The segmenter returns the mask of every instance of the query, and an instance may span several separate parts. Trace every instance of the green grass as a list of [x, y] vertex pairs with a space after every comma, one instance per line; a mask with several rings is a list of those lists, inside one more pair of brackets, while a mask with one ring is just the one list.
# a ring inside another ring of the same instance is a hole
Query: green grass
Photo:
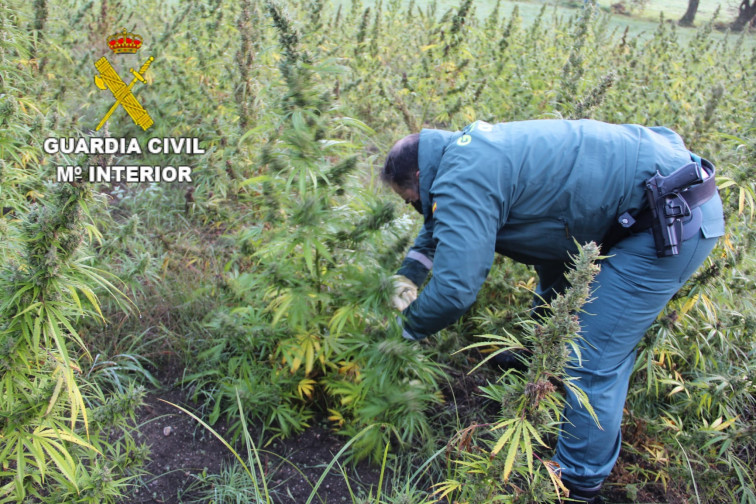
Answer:
[[[423, 346], [400, 341], [388, 305], [389, 279], [408, 246], [409, 219], [392, 217], [390, 196], [375, 198], [373, 184], [362, 183], [379, 165], [391, 141], [419, 127], [460, 128], [475, 119], [510, 120], [551, 117], [591, 117], [607, 121], [667, 125], [680, 133], [689, 147], [717, 161], [729, 232], [705, 267], [676, 298], [644, 338], [627, 405], [624, 469], [638, 490], [668, 482], [673, 491], [709, 502], [756, 502], [753, 468], [753, 353], [756, 324], [752, 221], [756, 141], [753, 34], [741, 54], [715, 43], [726, 35], [671, 27], [683, 10], [665, 13], [671, 24], [658, 25], [654, 2], [640, 18], [607, 15], [597, 24], [566, 3], [501, 2], [499, 24], [415, 19], [388, 9], [404, 0], [383, 0], [380, 15], [351, 14], [349, 0], [338, 25], [329, 7], [321, 13], [316, 0], [276, 0], [293, 20], [272, 22], [273, 3], [199, 0], [171, 8], [112, 13], [114, 22], [132, 23], [155, 41], [154, 86], [143, 87], [146, 107], [161, 114], [149, 136], [197, 136], [207, 143], [208, 154], [196, 163], [196, 192], [178, 185], [109, 188], [112, 205], [92, 204], [92, 223], [104, 236], [90, 251], [98, 266], [118, 276], [138, 309], [129, 321], [109, 300], [102, 308], [109, 327], [82, 322], [82, 297], [72, 298], [66, 314], [82, 333], [82, 345], [69, 340], [70, 351], [94, 355], [84, 370], [106, 387], [93, 401], [92, 426], [125, 425], [138, 393], [106, 395], [132, 377], [149, 378], [135, 363], [172, 353], [184, 358], [203, 422], [235, 421], [240, 440], [251, 421], [280, 437], [297, 431], [326, 410], [355, 455], [369, 456], [384, 468], [402, 462], [383, 479], [389, 486], [373, 499], [351, 498], [352, 502], [422, 503], [435, 482], [450, 490], [491, 492], [489, 477], [504, 490], [526, 489], [517, 502], [552, 502], [556, 496], [545, 465], [533, 476], [531, 428], [538, 418], [516, 423], [522, 413], [471, 407], [469, 396], [486, 387], [502, 406], [517, 404], [525, 384], [482, 376], [460, 379], [480, 356], [454, 353], [478, 334], [524, 334], [535, 274], [524, 266], [499, 259], [470, 314]], [[0, 70], [7, 88], [0, 98], [0, 125], [7, 134], [0, 151], [4, 196], [25, 216], [31, 188], [52, 197], [41, 181], [26, 180], [62, 160], [39, 154], [41, 138], [88, 132], [108, 103], [91, 104], [91, 65], [101, 50], [80, 41], [101, 39], [101, 11], [84, 2], [26, 4], [13, 0], [23, 22], [0, 9]], [[37, 411], [41, 423], [54, 416], [69, 425], [62, 379], [55, 375], [55, 346], [21, 354], [11, 333], [37, 301], [9, 296], [10, 318], [0, 318], [0, 372], [12, 359], [19, 374], [39, 363], [34, 380], [15, 381], [11, 407], [0, 407], [0, 437]], [[90, 502], [112, 501], [134, 475], [142, 452], [131, 445], [101, 460], [72, 442], [87, 478], [47, 475], [45, 490], [29, 471], [0, 470], [0, 502], [14, 479], [52, 502], [67, 502], [75, 487], [92, 488]], [[0, 258], [17, 265], [0, 272], [0, 285], [10, 291], [37, 266], [45, 279], [56, 271], [47, 254], [64, 245], [71, 219], [54, 219], [39, 232], [4, 217], [0, 222]], [[224, 481], [229, 495], [255, 496], [262, 503], [276, 491], [258, 478], [260, 462], [250, 442], [250, 451]], [[524, 449], [497, 440], [483, 426], [512, 424]], [[113, 135], [141, 135], [123, 113], [111, 126]], [[27, 232], [50, 239], [26, 262]], [[458, 10], [462, 0], [439, 0], [436, 15]], [[495, 0], [475, 0], [477, 16], [489, 15]], [[121, 471], [113, 481], [97, 477], [104, 463]], [[450, 392], [465, 401], [440, 403], [436, 391]], [[705, 2], [697, 21], [703, 25], [713, 7]], [[42, 59], [44, 69], [29, 63], [33, 48]], [[625, 27], [638, 40], [619, 41]], [[516, 6], [522, 21], [509, 23]], [[60, 305], [64, 289], [49, 298]], [[50, 394], [61, 400], [50, 412]], [[448, 444], [459, 463], [446, 458]], [[35, 49], [35, 40], [56, 41]], [[68, 13], [78, 6], [80, 22]], [[363, 0], [361, 9], [379, 1]]]
[[[650, 0], [643, 10], [634, 12], [632, 16], [614, 14], [610, 12], [611, 5], [622, 0], [598, 0], [598, 4], [601, 11], [607, 14], [609, 20], [608, 25], [610, 30], [615, 30], [621, 34], [626, 28], [630, 36], [644, 39], [652, 37], [662, 15], [665, 20], [674, 22], [681, 42], [686, 43], [693, 39], [699, 27], [703, 26], [711, 20], [718, 7], [722, 6], [716, 21], [726, 24], [733, 20], [737, 13], [737, 3], [733, 0], [722, 2], [715, 0], [701, 0], [695, 20], [695, 27], [691, 28], [676, 27], [676, 23], [687, 10], [687, 0]], [[523, 1], [503, 0], [500, 9], [502, 15], [509, 17], [515, 6], [519, 8], [519, 14], [525, 25], [529, 25], [537, 16], [545, 3], [549, 14], [555, 11], [565, 18], [575, 15], [576, 7], [582, 5], [582, 0], [565, 0], [560, 2], [546, 1]], [[474, 5], [479, 18], [487, 17], [493, 10], [497, 0], [475, 0]], [[458, 8], [460, 0], [437, 0], [439, 17], [448, 10]], [[756, 48], [756, 36], [748, 34], [744, 45], [746, 49]], [[727, 33], [715, 31], [712, 36], [717, 40], [727, 37]], [[344, 9], [350, 7], [351, 1], [334, 1], [335, 6], [342, 4]], [[364, 7], [374, 7], [376, 0], [363, 0]], [[430, 2], [416, 2], [416, 5], [424, 4]], [[628, 8], [632, 7], [631, 2], [627, 0]], [[409, 0], [403, 0], [404, 5], [408, 4]], [[730, 33], [729, 38], [738, 37]]]
[[[672, 0], [668, 1], [658, 0], [650, 0], [643, 11], [638, 13], [638, 17], [654, 22], [658, 19], [660, 14], [664, 13], [665, 19], [677, 20], [686, 12], [688, 3], [687, 0]], [[716, 0], [701, 0], [699, 6], [696, 17], [696, 25], [700, 25], [709, 20], [719, 6], [720, 10], [719, 20], [725, 22], [731, 21], [737, 14], [737, 3], [733, 0], [718, 1]], [[612, 1], [606, 0], [598, 3], [603, 7], [611, 5]]]

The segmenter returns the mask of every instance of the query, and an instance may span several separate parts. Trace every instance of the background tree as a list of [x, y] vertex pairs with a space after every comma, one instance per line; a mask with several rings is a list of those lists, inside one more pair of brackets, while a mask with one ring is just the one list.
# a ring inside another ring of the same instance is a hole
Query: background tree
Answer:
[[751, 22], [756, 18], [756, 0], [752, 2], [749, 0], [742, 0], [739, 7], [739, 12], [737, 17], [730, 26], [730, 29], [734, 31], [741, 31]]
[[697, 12], [699, 5], [699, 0], [689, 0], [687, 9], [683, 17], [677, 22], [681, 26], [686, 26], [688, 27], [693, 26], [695, 16]]

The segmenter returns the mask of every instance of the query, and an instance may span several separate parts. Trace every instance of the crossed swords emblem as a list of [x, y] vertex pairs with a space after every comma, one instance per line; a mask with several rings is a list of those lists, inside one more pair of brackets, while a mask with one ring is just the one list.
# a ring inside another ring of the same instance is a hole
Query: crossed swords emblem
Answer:
[[144, 75], [154, 59], [151, 55], [137, 72], [131, 67], [130, 72], [134, 75], [134, 79], [127, 85], [120, 77], [105, 57], [100, 58], [94, 65], [101, 74], [95, 75], [94, 80], [97, 87], [103, 90], [108, 89], [113, 95], [116, 101], [95, 129], [98, 130], [104, 125], [119, 105], [122, 105], [134, 122], [145, 130], [152, 126], [154, 122], [147, 112], [132, 93], [132, 89], [137, 81], [146, 83]]

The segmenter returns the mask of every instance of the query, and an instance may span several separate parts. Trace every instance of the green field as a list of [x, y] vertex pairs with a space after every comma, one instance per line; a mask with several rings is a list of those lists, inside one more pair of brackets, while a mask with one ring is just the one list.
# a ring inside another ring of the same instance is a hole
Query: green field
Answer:
[[[693, 151], [715, 162], [727, 231], [705, 262], [662, 311], [639, 343], [623, 419], [621, 455], [602, 491], [608, 503], [756, 503], [756, 254], [756, 52], [753, 34], [724, 35], [705, 22], [715, 6], [705, 1], [694, 30], [654, 21], [662, 2], [650, 4], [638, 19], [564, 5], [502, 1], [496, 17], [493, 2], [445, 1], [432, 14], [399, 0], [330, 2], [318, 0], [197, 0], [163, 3], [70, 0], [40, 1], [5, 0], [0, 12], [0, 503], [186, 503], [517, 504], [566, 502], [552, 459], [569, 382], [566, 345], [580, 338], [574, 313], [583, 304], [590, 313], [589, 286], [601, 260], [594, 244], [583, 244], [572, 289], [535, 319], [531, 307], [538, 276], [532, 267], [498, 256], [475, 303], [461, 319], [422, 343], [403, 340], [392, 301], [395, 274], [422, 224], [417, 214], [378, 181], [385, 155], [395, 140], [424, 128], [458, 130], [476, 120], [587, 119], [672, 128]], [[49, 140], [70, 138], [97, 145], [122, 138], [145, 148], [152, 138], [196, 138], [202, 152], [57, 152]], [[189, 166], [191, 182], [87, 181], [95, 166]], [[502, 349], [522, 349], [528, 370], [506, 373], [481, 361]], [[138, 53], [112, 54], [107, 40], [136, 34], [144, 41]], [[61, 180], [59, 166], [83, 177]], [[680, 4], [664, 16], [676, 20], [685, 6]]]
[[[601, 11], [607, 14], [610, 26], [621, 32], [627, 28], [631, 36], [647, 37], [655, 31], [661, 16], [667, 21], [677, 22], [687, 10], [687, 1], [675, 0], [668, 2], [657, 0], [650, 0], [643, 8], [635, 7], [630, 2], [626, 2], [630, 15], [612, 14], [612, 4], [605, 0], [597, 3]], [[711, 0], [701, 0], [695, 19], [695, 28], [678, 28], [677, 32], [682, 42], [687, 42], [694, 36], [696, 29], [711, 21], [718, 8], [719, 12], [715, 21], [725, 24], [731, 22], [737, 14], [738, 4], [733, 0], [724, 3]], [[575, 7], [579, 6], [580, 2], [570, 3], [566, 1], [556, 2], [503, 0], [501, 4], [501, 13], [508, 17], [516, 4], [524, 20], [533, 21], [545, 3], [549, 12], [556, 12], [562, 16], [568, 17], [575, 14]], [[496, 4], [496, 0], [477, 0], [474, 4], [478, 16], [482, 18], [488, 16]], [[438, 14], [457, 7], [456, 3], [450, 0], [438, 0]], [[752, 34], [746, 37], [746, 47], [756, 47], [756, 36]], [[714, 37], [718, 39], [726, 37], [724, 32], [715, 32]], [[365, 6], [375, 6], [375, 0], [365, 0]], [[406, 6], [408, 0], [402, 0]], [[738, 37], [732, 34], [728, 37]], [[340, 2], [334, 2], [336, 6]]]

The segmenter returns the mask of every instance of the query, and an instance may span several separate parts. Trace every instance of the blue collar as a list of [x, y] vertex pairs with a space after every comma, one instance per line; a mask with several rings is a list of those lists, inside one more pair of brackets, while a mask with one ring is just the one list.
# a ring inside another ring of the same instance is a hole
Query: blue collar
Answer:
[[459, 132], [453, 132], [441, 130], [429, 129], [423, 129], [420, 134], [418, 153], [418, 160], [420, 193], [424, 217], [427, 222], [432, 216], [430, 191], [436, 176], [437, 172], [439, 166], [446, 147], [455, 135], [459, 135]]

